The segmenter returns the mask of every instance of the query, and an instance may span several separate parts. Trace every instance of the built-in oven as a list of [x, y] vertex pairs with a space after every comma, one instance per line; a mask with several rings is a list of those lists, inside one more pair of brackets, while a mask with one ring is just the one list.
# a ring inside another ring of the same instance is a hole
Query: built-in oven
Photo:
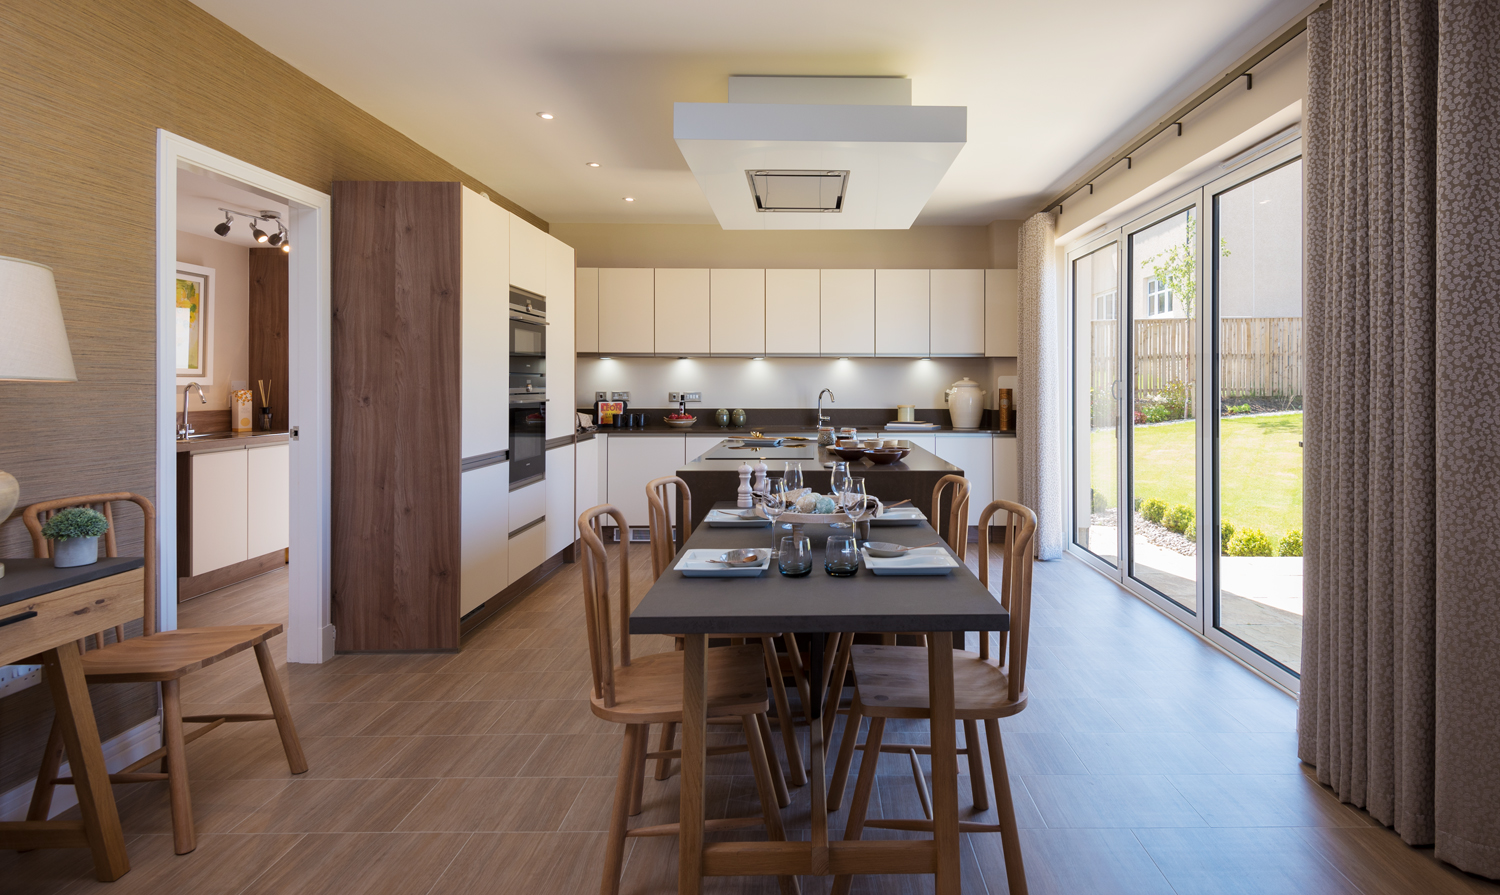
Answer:
[[545, 378], [546, 308], [544, 299], [514, 290], [510, 293], [509, 433], [510, 482], [513, 486], [545, 478], [545, 439], [546, 389]]
[[546, 352], [546, 300], [513, 290], [509, 296], [510, 338], [509, 350], [511, 357], [544, 357]]
[[546, 403], [545, 393], [529, 394], [511, 394], [509, 408], [509, 479], [512, 487], [545, 478], [545, 425]]

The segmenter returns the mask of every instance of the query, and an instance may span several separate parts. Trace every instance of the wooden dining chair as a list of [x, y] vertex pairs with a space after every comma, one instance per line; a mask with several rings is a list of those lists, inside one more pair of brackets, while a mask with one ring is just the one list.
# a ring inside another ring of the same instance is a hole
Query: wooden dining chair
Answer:
[[[139, 505], [144, 517], [145, 579], [141, 637], [126, 639], [123, 627], [114, 628], [115, 641], [106, 643], [105, 631], [95, 635], [96, 649], [87, 649], [87, 638], [79, 642], [84, 673], [89, 684], [147, 682], [160, 684], [164, 746], [110, 776], [111, 784], [123, 784], [165, 780], [169, 787], [175, 852], [182, 855], [195, 850], [196, 841], [184, 747], [224, 723], [275, 720], [291, 772], [299, 775], [309, 769], [266, 641], [283, 632], [280, 624], [190, 628], [163, 632], [157, 630], [156, 601], [156, 528], [154, 507], [147, 498], [133, 493], [117, 492], [46, 501], [30, 505], [23, 512], [23, 520], [32, 538], [34, 557], [50, 557], [49, 542], [41, 533], [45, 521], [59, 509], [81, 506], [100, 507], [110, 524], [105, 536], [106, 556], [117, 556], [112, 503], [125, 500]], [[184, 676], [249, 648], [253, 648], [272, 710], [270, 714], [218, 714], [185, 716], [181, 714], [180, 680]], [[56, 784], [72, 784], [72, 777], [57, 777], [64, 752], [61, 731], [54, 720], [27, 817], [28, 821], [47, 821]], [[163, 772], [141, 772], [142, 768], [160, 760]], [[204, 725], [185, 733], [185, 722]]]
[[[956, 553], [960, 561], [965, 560], [968, 540], [968, 512], [970, 492], [970, 485], [967, 479], [961, 476], [949, 474], [939, 479], [933, 490], [931, 522], [933, 526]], [[951, 485], [953, 489], [948, 512], [946, 534], [942, 531], [941, 503], [943, 492]]]
[[[1025, 895], [1027, 887], [998, 719], [1016, 714], [1027, 706], [1025, 679], [1031, 603], [1032, 561], [1031, 542], [1037, 525], [1035, 514], [1024, 506], [1000, 499], [989, 504], [980, 517], [981, 553], [978, 559], [979, 581], [990, 587], [990, 522], [997, 513], [1005, 516], [999, 601], [1010, 614], [1009, 631], [997, 633], [996, 645], [992, 651], [991, 632], [979, 632], [979, 651], [953, 652], [955, 717], [965, 723], [970, 775], [975, 782], [975, 807], [983, 809], [978, 793], [984, 785], [984, 766], [970, 725], [983, 721], [990, 760], [998, 824], [960, 822], [961, 833], [1000, 832], [1010, 895]], [[856, 747], [862, 749], [862, 763], [846, 826], [846, 840], [860, 840], [863, 827], [932, 832], [933, 826], [931, 800], [917, 756], [931, 753], [931, 745], [884, 743], [885, 722], [890, 719], [930, 719], [927, 649], [920, 647], [879, 645], [852, 647], [855, 691], [828, 798], [829, 806], [840, 805]], [[911, 761], [926, 819], [866, 819], [880, 753], [908, 754]], [[837, 895], [849, 892], [851, 877], [837, 877], [832, 891]], [[871, 719], [865, 743], [855, 745], [864, 716]]]
[[[786, 756], [787, 768], [784, 777], [778, 764], [773, 769], [779, 782], [778, 791], [783, 807], [788, 803], [785, 788], [787, 782], [801, 787], [807, 780], [785, 686], [785, 678], [790, 672], [801, 697], [801, 705], [806, 706], [810, 697], [801, 655], [794, 637], [784, 636], [787, 652], [783, 656], [776, 648], [775, 641], [781, 634], [737, 635], [730, 643], [738, 644], [750, 639], [760, 639], [765, 654], [767, 670]], [[691, 535], [691, 491], [685, 482], [675, 475], [653, 479], [646, 485], [653, 581], [663, 574]], [[659, 752], [675, 748], [676, 724], [663, 724]], [[682, 512], [677, 527], [673, 525], [670, 489], [675, 487], [682, 498]], [[656, 779], [663, 780], [669, 776], [670, 759], [657, 759]], [[769, 725], [762, 731], [769, 751], [774, 753]], [[677, 647], [681, 650], [681, 638], [677, 639]]]
[[[592, 684], [590, 706], [596, 717], [626, 726], [610, 822], [601, 894], [617, 895], [627, 838], [679, 834], [679, 823], [627, 829], [627, 817], [639, 814], [647, 758], [681, 758], [680, 749], [647, 752], [650, 724], [681, 724], [683, 711], [683, 651], [676, 651], [631, 658], [629, 626], [631, 605], [628, 539], [620, 539], [617, 604], [610, 604], [610, 573], [602, 530], [603, 517], [611, 517], [623, 533], [629, 531], [623, 512], [608, 504], [587, 509], [577, 520], [584, 549], [582, 573]], [[706, 650], [706, 699], [710, 724], [737, 723], [744, 733], [744, 745], [709, 746], [708, 755], [748, 752], [763, 816], [707, 820], [706, 831], [730, 830], [763, 825], [771, 841], [786, 841], [763, 735], [769, 703], [766, 694], [763, 650], [742, 644]], [[796, 877], [780, 877], [782, 893], [797, 893]], [[617, 612], [619, 629], [613, 627], [612, 614]], [[684, 781], [681, 785], [702, 785], [703, 781]], [[613, 648], [618, 635], [618, 662]]]

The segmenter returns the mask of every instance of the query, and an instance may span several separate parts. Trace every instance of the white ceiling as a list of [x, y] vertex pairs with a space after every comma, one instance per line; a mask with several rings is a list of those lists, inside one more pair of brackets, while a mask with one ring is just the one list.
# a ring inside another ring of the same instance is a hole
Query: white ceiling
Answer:
[[[193, 171], [180, 169], [178, 173], [177, 230], [250, 248], [265, 247], [255, 241], [250, 232], [250, 220], [237, 215], [230, 231], [225, 237], [219, 237], [213, 229], [226, 218], [220, 207], [257, 214], [263, 211], [276, 211], [285, 222], [288, 212], [286, 201], [270, 199], [241, 185], [234, 184]], [[263, 232], [275, 233], [275, 226], [260, 223]]]
[[1306, 8], [1309, 0], [1073, 0], [972, 0], [932, 3], [886, 0], [811, 3], [771, 0], [749, 5], [688, 0], [424, 0], [195, 0], [199, 6], [318, 81], [550, 222], [713, 223], [715, 216], [672, 138], [673, 102], [724, 102], [730, 74], [899, 75], [913, 78], [913, 104], [968, 106], [968, 142], [917, 221], [921, 224], [980, 224], [1022, 216]]

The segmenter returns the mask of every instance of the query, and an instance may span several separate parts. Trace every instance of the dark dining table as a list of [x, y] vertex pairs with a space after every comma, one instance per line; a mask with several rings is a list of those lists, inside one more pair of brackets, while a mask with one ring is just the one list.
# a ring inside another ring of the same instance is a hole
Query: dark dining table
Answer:
[[[854, 577], [832, 577], [822, 569], [822, 545], [832, 528], [809, 524], [805, 530], [813, 544], [814, 572], [800, 579], [780, 575], [775, 562], [758, 577], [690, 578], [671, 567], [660, 576], [630, 616], [630, 633], [684, 636], [679, 883], [681, 895], [700, 893], [702, 876], [886, 874], [934, 873], [936, 895], [960, 894], [960, 850], [952, 658], [955, 631], [1008, 631], [1009, 613], [964, 564], [943, 576], [877, 576], [862, 566]], [[926, 840], [829, 841], [822, 683], [825, 679], [825, 637], [835, 633], [925, 633], [927, 637], [931, 716], [933, 839]], [[708, 638], [770, 631], [811, 635], [808, 766], [813, 828], [809, 842], [704, 842], [704, 777], [706, 758], [705, 658]], [[705, 524], [694, 529], [682, 550], [769, 547], [770, 527], [712, 527]], [[938, 539], [926, 522], [909, 526], [876, 526], [871, 539], [917, 547]]]

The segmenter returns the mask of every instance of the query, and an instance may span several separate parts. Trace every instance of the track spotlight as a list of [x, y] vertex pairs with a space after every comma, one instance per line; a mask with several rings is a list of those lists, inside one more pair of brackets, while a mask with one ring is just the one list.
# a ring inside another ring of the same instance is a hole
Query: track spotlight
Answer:
[[289, 254], [292, 248], [290, 242], [284, 242], [281, 246], [281, 250], [285, 253]]
[[269, 239], [269, 235], [258, 227], [258, 222], [251, 223], [251, 234], [257, 243], [267, 243]]
[[232, 223], [232, 215], [226, 211], [225, 216], [225, 220], [214, 228], [214, 232], [221, 237], [227, 236], [230, 231]]
[[280, 247], [285, 241], [285, 233], [279, 230], [277, 233], [271, 234], [266, 243], [271, 247]]

